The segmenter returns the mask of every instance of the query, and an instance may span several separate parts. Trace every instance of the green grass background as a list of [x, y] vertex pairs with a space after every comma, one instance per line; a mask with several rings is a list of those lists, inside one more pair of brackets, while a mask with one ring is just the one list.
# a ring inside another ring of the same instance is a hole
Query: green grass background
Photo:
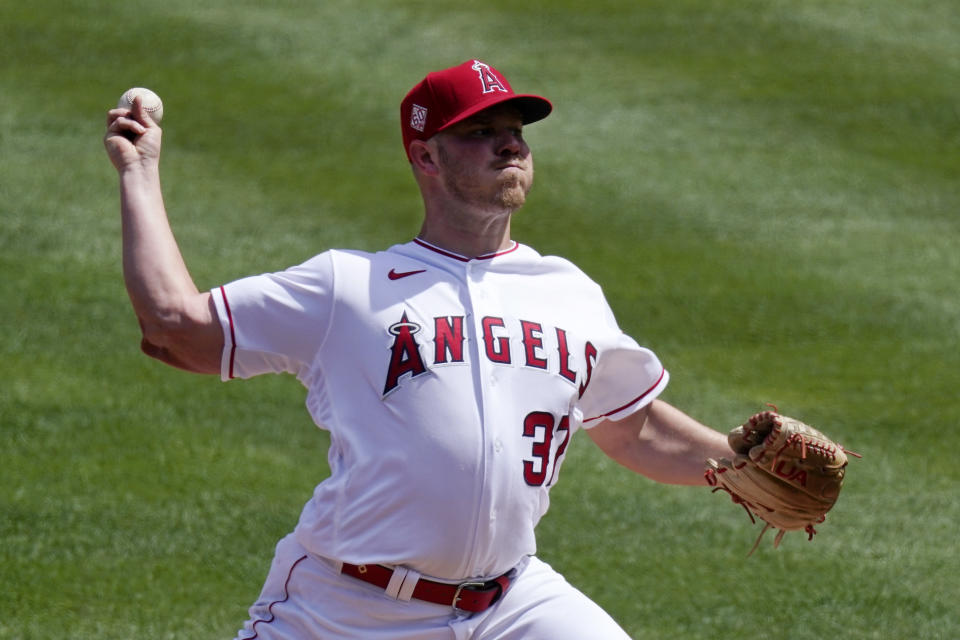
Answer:
[[228, 638], [240, 626], [262, 583], [276, 540], [291, 529], [314, 484], [326, 474], [326, 437], [309, 422], [297, 382], [279, 376], [229, 384], [168, 369], [138, 353], [138, 330], [121, 282], [116, 176], [100, 145], [106, 111], [128, 86], [150, 86], [166, 101], [163, 179], [172, 223], [200, 288], [295, 264], [330, 246], [376, 249], [409, 239], [418, 228], [420, 202], [400, 148], [398, 100], [426, 71], [480, 56], [507, 73], [516, 89], [549, 95], [555, 114], [526, 131], [538, 160], [537, 186], [514, 225], [517, 239], [574, 260], [603, 285], [624, 329], [659, 353], [674, 376], [665, 398], [724, 431], [768, 402], [820, 426], [865, 457], [852, 463], [844, 494], [812, 544], [798, 533], [745, 559], [758, 529], [723, 497], [701, 490], [659, 486], [614, 467], [582, 436], [575, 439], [550, 512], [539, 527], [540, 554], [613, 614], [635, 638], [960, 638], [958, 415], [960, 308], [960, 13], [954, 0], [576, 1], [485, 2], [475, 8], [454, 1], [264, 2], [1, 0], [0, 28], [0, 638]]

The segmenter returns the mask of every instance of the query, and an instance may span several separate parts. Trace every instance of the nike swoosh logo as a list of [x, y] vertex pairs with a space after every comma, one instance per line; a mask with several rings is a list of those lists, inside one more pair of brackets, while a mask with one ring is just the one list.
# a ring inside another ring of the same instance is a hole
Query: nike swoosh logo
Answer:
[[398, 272], [392, 268], [388, 274], [388, 278], [393, 281], [413, 275], [425, 272], [425, 269], [416, 270], [404, 272]]

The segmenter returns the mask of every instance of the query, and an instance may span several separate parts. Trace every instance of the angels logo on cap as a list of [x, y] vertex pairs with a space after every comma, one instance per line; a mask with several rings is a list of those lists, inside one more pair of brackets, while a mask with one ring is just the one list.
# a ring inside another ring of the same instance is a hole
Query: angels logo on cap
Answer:
[[485, 94], [497, 91], [508, 92], [499, 79], [493, 72], [490, 67], [486, 64], [475, 59], [471, 68], [478, 72], [483, 88], [483, 93]]
[[401, 103], [401, 116], [403, 143], [409, 159], [409, 145], [414, 140], [427, 140], [437, 133], [483, 110], [505, 102], [510, 102], [521, 111], [525, 125], [545, 118], [552, 110], [552, 104], [546, 98], [531, 94], [516, 94], [504, 76], [494, 68], [479, 60], [473, 59], [451, 68], [429, 73], [423, 80], [413, 87]]

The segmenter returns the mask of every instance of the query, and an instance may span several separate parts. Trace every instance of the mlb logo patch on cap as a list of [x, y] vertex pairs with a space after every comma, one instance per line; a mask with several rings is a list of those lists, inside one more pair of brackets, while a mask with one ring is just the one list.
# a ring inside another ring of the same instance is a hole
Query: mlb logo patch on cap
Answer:
[[412, 107], [412, 111], [410, 121], [410, 127], [420, 132], [425, 131], [428, 110], [424, 107], [414, 104]]

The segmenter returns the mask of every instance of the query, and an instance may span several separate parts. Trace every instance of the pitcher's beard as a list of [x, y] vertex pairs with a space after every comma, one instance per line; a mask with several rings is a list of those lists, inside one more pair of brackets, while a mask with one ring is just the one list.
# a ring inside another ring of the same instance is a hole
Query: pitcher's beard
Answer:
[[500, 175], [496, 184], [484, 183], [481, 170], [472, 169], [453, 161], [442, 144], [439, 148], [439, 157], [441, 162], [448, 170], [444, 178], [446, 189], [463, 203], [482, 209], [494, 209], [500, 211], [515, 211], [523, 205], [533, 182], [533, 171], [518, 176], [521, 172], [508, 171]]
[[482, 210], [514, 211], [520, 208], [524, 204], [529, 187], [524, 185], [517, 179], [509, 176], [506, 181], [492, 188], [480, 189], [466, 188], [454, 181], [448, 181], [447, 188], [457, 199], [464, 203]]
[[529, 190], [529, 186], [525, 187], [517, 178], [511, 178], [505, 184], [501, 185], [496, 197], [496, 202], [500, 207], [511, 211], [515, 211], [519, 209], [524, 205], [527, 194]]

